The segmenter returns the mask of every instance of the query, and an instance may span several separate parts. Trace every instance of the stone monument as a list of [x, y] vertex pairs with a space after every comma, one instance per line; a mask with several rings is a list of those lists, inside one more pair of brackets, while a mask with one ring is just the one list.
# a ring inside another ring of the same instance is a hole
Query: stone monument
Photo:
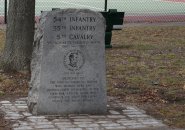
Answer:
[[30, 90], [28, 96], [28, 109], [35, 115], [54, 115], [77, 114], [105, 114], [107, 110], [106, 87], [105, 60], [105, 43], [104, 39], [105, 35], [105, 20], [101, 14], [87, 9], [65, 9], [63, 10], [59, 10], [47, 12], [43, 12], [41, 17], [40, 24], [36, 32], [35, 36], [33, 56], [31, 66], [31, 73]]

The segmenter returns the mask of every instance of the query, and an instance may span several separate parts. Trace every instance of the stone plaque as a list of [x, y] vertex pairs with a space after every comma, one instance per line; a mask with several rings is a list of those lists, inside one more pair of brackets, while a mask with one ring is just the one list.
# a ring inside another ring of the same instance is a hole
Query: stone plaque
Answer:
[[44, 114], [48, 115], [55, 114], [105, 114], [107, 110], [106, 107], [107, 104], [106, 95], [105, 52], [105, 43], [104, 39], [105, 35], [105, 21], [103, 17], [100, 13], [85, 9], [66, 9], [64, 10], [60, 10], [42, 13], [40, 24], [36, 33], [35, 37], [33, 57], [31, 66], [32, 70], [32, 74], [28, 99], [28, 103], [29, 109], [33, 114], [38, 115]]

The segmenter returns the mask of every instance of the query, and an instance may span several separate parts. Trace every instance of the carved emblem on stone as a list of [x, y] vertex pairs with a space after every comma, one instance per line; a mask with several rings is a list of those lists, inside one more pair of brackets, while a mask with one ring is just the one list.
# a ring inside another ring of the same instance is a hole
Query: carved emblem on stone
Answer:
[[85, 60], [83, 53], [79, 50], [71, 50], [67, 52], [64, 56], [64, 64], [67, 69], [73, 71], [75, 71], [79, 70], [83, 67]]

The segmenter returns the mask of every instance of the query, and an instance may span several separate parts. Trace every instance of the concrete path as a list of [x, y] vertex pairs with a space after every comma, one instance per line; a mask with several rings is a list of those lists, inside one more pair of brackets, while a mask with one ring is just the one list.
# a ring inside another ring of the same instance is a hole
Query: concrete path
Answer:
[[169, 128], [165, 125], [159, 120], [157, 120], [150, 116], [145, 113], [145, 111], [141, 110], [134, 106], [129, 106], [125, 105], [121, 102], [114, 98], [110, 97], [109, 96], [108, 107], [108, 113], [105, 115], [88, 115], [84, 114], [80, 115], [56, 116], [34, 116], [28, 112], [28, 109], [26, 104], [27, 98], [21, 98], [14, 101], [13, 102], [9, 101], [1, 101], [0, 104], [0, 110], [4, 112], [5, 114], [5, 119], [10, 120], [8, 121], [14, 122], [13, 126], [13, 130], [164, 130]]

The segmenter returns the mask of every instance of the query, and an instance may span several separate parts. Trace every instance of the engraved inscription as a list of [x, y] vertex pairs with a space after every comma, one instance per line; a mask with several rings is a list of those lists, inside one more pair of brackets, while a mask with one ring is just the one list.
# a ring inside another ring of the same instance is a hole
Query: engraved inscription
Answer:
[[49, 99], [53, 101], [51, 102], [61, 102], [65, 103], [70, 102], [96, 102], [97, 95], [98, 95], [100, 91], [98, 87], [96, 87], [98, 82], [97, 80], [88, 80], [86, 81], [81, 79], [85, 79], [85, 77], [65, 77], [61, 80], [63, 81], [50, 81], [50, 86], [51, 86], [47, 91], [49, 94]]
[[56, 16], [53, 18], [53, 23], [57, 23], [57, 22], [61, 23], [61, 22], [66, 20], [66, 17], [62, 17]]
[[[80, 45], [92, 45], [98, 44], [101, 42], [94, 40], [95, 38], [94, 36], [97, 29], [97, 25], [96, 27], [95, 24], [97, 21], [96, 17], [84, 17], [74, 16], [76, 17], [69, 16], [71, 17], [65, 16], [54, 16], [53, 19], [53, 25], [51, 29], [54, 33], [55, 34], [53, 34], [56, 40], [57, 41], [47, 41], [48, 44], [56, 44], [61, 45], [65, 48], [69, 46]], [[86, 24], [84, 24], [80, 25], [79, 22], [82, 23], [82, 22]], [[71, 33], [66, 33], [66, 32], [70, 32]], [[87, 32], [89, 33], [86, 33]]]
[[94, 26], [77, 26], [71, 25], [70, 28], [71, 31], [75, 31], [73, 30], [78, 31], [95, 31], [96, 27]]
[[69, 37], [70, 40], [92, 40], [93, 39], [93, 35], [83, 34], [70, 34]]
[[96, 22], [96, 18], [94, 17], [70, 17], [70, 22], [91, 22], [89, 23], [93, 22]]

